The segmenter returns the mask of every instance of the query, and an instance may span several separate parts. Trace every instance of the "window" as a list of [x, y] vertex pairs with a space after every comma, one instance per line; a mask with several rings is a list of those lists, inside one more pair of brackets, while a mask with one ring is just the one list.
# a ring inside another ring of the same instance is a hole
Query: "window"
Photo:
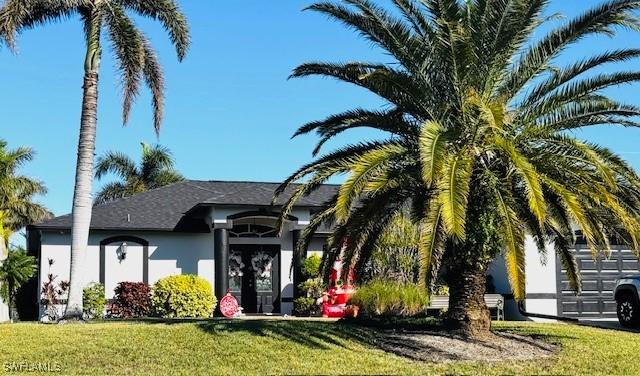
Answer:
[[231, 237], [235, 237], [242, 238], [251, 237], [264, 238], [277, 237], [277, 230], [271, 227], [260, 225], [244, 224], [234, 226], [229, 233]]

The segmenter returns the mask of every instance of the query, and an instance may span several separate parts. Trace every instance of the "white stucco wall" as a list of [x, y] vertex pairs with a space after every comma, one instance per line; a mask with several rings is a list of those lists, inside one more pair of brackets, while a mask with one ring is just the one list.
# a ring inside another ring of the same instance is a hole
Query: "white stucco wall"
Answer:
[[[170, 275], [185, 274], [196, 274], [208, 280], [215, 289], [214, 240], [214, 232], [203, 234], [192, 234], [161, 232], [125, 232], [102, 231], [91, 233], [84, 263], [83, 286], [100, 280], [100, 241], [111, 237], [127, 235], [144, 239], [149, 242], [149, 254], [148, 273], [149, 283], [153, 284], [159, 279]], [[142, 281], [143, 262], [142, 253], [143, 246], [127, 241], [127, 257], [121, 261], [117, 259], [116, 252], [123, 242], [116, 242], [105, 247], [105, 291], [108, 299], [113, 297], [113, 290], [118, 283], [124, 281]], [[42, 234], [42, 241], [39, 277], [41, 286], [49, 273], [57, 275], [57, 282], [69, 280], [70, 260], [70, 235], [68, 231], [47, 231]], [[286, 224], [281, 237], [275, 238], [229, 238], [230, 244], [276, 244], [280, 246], [280, 273], [281, 299], [292, 300], [294, 291], [291, 268], [293, 257], [293, 238], [292, 231], [295, 226], [300, 226], [300, 222]], [[216, 226], [229, 228], [233, 223], [227, 217], [237, 213], [249, 211], [246, 207], [226, 207], [212, 211], [210, 222]], [[291, 215], [302, 219], [302, 223], [308, 223], [309, 210], [295, 210]], [[314, 239], [308, 250], [321, 253], [324, 239]], [[281, 302], [281, 314], [292, 314], [293, 302]], [[49, 267], [48, 259], [54, 260], [53, 266]]]
[[[526, 276], [526, 297], [525, 304], [527, 312], [551, 315], [557, 315], [557, 290], [556, 259], [555, 250], [551, 244], [546, 244], [546, 257], [542, 257], [532, 237], [528, 235], [525, 242]], [[534, 321], [549, 321], [544, 319], [530, 318]]]
[[8, 306], [0, 297], [0, 323], [3, 322], [9, 321], [9, 313]]
[[[196, 274], [206, 279], [213, 285], [214, 279], [213, 234], [183, 234], [175, 233], [143, 232], [129, 233], [125, 235], [142, 238], [149, 242], [149, 283], [153, 284], [159, 279], [170, 275], [185, 274]], [[105, 290], [108, 298], [113, 297], [113, 289], [119, 282], [128, 281], [137, 282], [142, 280], [142, 246], [127, 241], [127, 256], [121, 263], [115, 256], [116, 250], [122, 243], [118, 242], [105, 247], [106, 251], [105, 266]], [[68, 232], [43, 232], [42, 237], [40, 277], [40, 286], [50, 272], [58, 276], [57, 282], [69, 280], [70, 262], [70, 236]], [[83, 285], [99, 281], [100, 273], [100, 242], [104, 239], [124, 234], [113, 232], [95, 232], [90, 235], [89, 242], [84, 262]], [[49, 259], [55, 262], [49, 267]]]
[[[547, 244], [546, 257], [542, 257], [532, 237], [527, 235], [525, 241], [525, 266], [526, 282], [525, 287], [526, 295], [525, 304], [527, 312], [551, 315], [557, 315], [557, 308], [556, 259], [555, 252], [552, 245]], [[494, 277], [494, 283], [496, 287], [496, 292], [501, 294], [508, 295], [512, 293], [509, 283], [503, 256], [499, 255], [492, 263], [489, 269], [489, 273]], [[528, 319], [519, 314], [515, 301], [512, 299], [505, 299], [505, 314], [507, 319]], [[529, 318], [534, 321], [548, 321], [543, 319]]]

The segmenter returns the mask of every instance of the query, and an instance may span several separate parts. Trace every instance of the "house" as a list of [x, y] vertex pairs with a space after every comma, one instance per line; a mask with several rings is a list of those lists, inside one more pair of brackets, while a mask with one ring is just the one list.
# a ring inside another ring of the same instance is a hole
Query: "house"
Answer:
[[[338, 186], [324, 185], [310, 195], [301, 199], [285, 222], [281, 232], [275, 229], [279, 206], [291, 191], [285, 192], [279, 201], [272, 205], [272, 199], [277, 183], [188, 180], [94, 207], [83, 278], [85, 285], [95, 281], [104, 284], [107, 298], [112, 298], [117, 284], [122, 281], [139, 281], [151, 284], [163, 277], [176, 274], [196, 274], [211, 282], [219, 299], [229, 289], [237, 296], [246, 313], [291, 314], [293, 307], [294, 289], [300, 277], [300, 260], [294, 261], [293, 249], [301, 232], [308, 224], [313, 213], [337, 192]], [[594, 262], [584, 246], [577, 246], [580, 267], [584, 272], [584, 294], [578, 297], [568, 291], [565, 272], [555, 258], [553, 248], [549, 247], [546, 260], [541, 259], [533, 240], [528, 238], [526, 244], [527, 274], [526, 307], [529, 312], [597, 318], [615, 317], [615, 306], [611, 292], [616, 277], [621, 273], [638, 269], [637, 261], [628, 250], [618, 247], [610, 260], [599, 259]], [[28, 250], [39, 259], [38, 286], [51, 274], [67, 280], [70, 266], [71, 215], [64, 215], [27, 228]], [[508, 297], [505, 309], [508, 319], [520, 318], [507, 281], [504, 263], [501, 257], [494, 261], [489, 271], [495, 291]], [[307, 251], [322, 253], [329, 228], [320, 228]]]

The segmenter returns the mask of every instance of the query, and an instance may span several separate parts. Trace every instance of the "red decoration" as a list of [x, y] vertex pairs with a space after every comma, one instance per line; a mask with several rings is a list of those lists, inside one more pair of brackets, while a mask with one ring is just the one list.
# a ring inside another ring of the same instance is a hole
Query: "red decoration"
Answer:
[[229, 292], [221, 299], [219, 304], [220, 310], [223, 315], [227, 318], [232, 318], [237, 314], [239, 307], [238, 303], [235, 297]]
[[341, 318], [345, 317], [348, 303], [351, 297], [355, 293], [355, 289], [352, 284], [355, 276], [352, 269], [347, 274], [343, 268], [342, 261], [338, 258], [335, 262], [332, 269], [330, 277], [330, 287], [327, 293], [323, 296], [322, 313], [323, 317]]

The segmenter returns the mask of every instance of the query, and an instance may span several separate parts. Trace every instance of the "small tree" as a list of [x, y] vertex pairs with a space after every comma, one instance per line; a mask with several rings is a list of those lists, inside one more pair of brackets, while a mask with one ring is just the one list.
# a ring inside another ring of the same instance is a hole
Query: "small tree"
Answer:
[[10, 319], [14, 319], [13, 311], [15, 308], [15, 297], [17, 290], [35, 274], [36, 270], [36, 265], [35, 258], [28, 255], [24, 249], [20, 248], [14, 248], [9, 251], [7, 259], [0, 264], [0, 297], [8, 303]]

